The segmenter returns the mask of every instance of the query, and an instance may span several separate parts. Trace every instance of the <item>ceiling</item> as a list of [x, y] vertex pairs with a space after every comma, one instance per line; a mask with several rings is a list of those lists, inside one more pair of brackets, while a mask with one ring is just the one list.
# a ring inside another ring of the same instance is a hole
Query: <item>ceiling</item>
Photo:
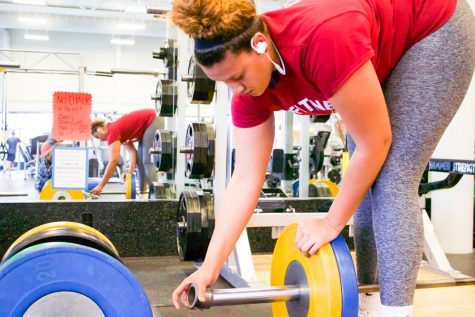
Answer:
[[[112, 1], [84, 0], [0, 0], [0, 29], [18, 29], [27, 32], [46, 32], [53, 31], [101, 34], [154, 37], [166, 38], [168, 23], [163, 14], [159, 15], [147, 14], [146, 9], [154, 9], [164, 13], [170, 9], [172, 0], [116, 0]], [[258, 12], [262, 12], [281, 7], [285, 0], [256, 0]], [[46, 20], [46, 24], [36, 24], [20, 22], [18, 16], [33, 18], [38, 18]], [[140, 24], [145, 25], [144, 29], [134, 30], [119, 27], [119, 24]], [[45, 5], [32, 5], [33, 2], [43, 2]], [[142, 12], [135, 12], [140, 8]], [[22, 2], [31, 4], [20, 4]]]

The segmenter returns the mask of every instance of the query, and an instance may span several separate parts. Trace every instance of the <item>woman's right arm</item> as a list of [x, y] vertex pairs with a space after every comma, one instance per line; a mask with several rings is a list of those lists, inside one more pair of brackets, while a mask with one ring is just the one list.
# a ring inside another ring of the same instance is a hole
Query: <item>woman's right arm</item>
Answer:
[[218, 277], [222, 266], [233, 249], [237, 241], [253, 213], [265, 179], [265, 175], [274, 140], [274, 117], [272, 113], [265, 122], [255, 127], [249, 128], [235, 128], [234, 132], [235, 138], [236, 159], [235, 168], [231, 179], [225, 191], [221, 206], [218, 207], [214, 232], [208, 248], [206, 256], [201, 268], [183, 281], [173, 294], [174, 305], [178, 308], [178, 299], [181, 298], [183, 302], [186, 291], [191, 283], [196, 283], [200, 292], [199, 296], [200, 300], [204, 300], [204, 292], [206, 287], [214, 283]]

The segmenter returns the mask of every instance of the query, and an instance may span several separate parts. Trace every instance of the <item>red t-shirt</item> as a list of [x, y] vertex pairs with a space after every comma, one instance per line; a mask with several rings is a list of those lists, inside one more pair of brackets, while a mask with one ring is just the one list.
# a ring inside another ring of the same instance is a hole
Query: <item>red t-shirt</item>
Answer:
[[273, 111], [288, 110], [304, 115], [319, 115], [331, 113], [332, 107], [328, 100], [356, 70], [370, 59], [373, 64], [379, 79], [382, 84], [404, 53], [414, 44], [443, 25], [452, 16], [457, 0], [337, 0], [302, 0], [293, 2], [290, 7], [266, 13], [261, 15], [269, 27], [271, 36], [285, 64], [286, 75], [280, 75], [277, 85], [271, 89], [267, 88], [260, 97], [234, 95], [232, 101], [233, 124], [238, 127], [253, 127], [265, 121]]
[[141, 140], [145, 131], [150, 125], [152, 123], [156, 116], [155, 110], [151, 109], [144, 109], [142, 110], [134, 111], [127, 114], [121, 117], [115, 121], [107, 124], [108, 130], [108, 136], [107, 141], [109, 145], [118, 139], [123, 144]]

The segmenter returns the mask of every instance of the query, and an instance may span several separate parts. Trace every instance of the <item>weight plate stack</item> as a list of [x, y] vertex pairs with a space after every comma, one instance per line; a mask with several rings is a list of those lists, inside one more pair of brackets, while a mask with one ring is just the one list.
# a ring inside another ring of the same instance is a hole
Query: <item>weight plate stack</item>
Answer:
[[[160, 80], [161, 90], [161, 98], [159, 103], [159, 100], [155, 100], [155, 104], [156, 110], [159, 116], [166, 117], [173, 117], [176, 111], [177, 103], [177, 86], [176, 81], [172, 80]], [[156, 94], [158, 94], [159, 86], [157, 83], [157, 90]]]
[[59, 242], [48, 242], [29, 247], [21, 251], [0, 266], [0, 316], [86, 316], [90, 317], [109, 316], [141, 316], [152, 317], [152, 313], [150, 303], [142, 287], [130, 271], [119, 261], [105, 253], [90, 247], [71, 243]]
[[200, 200], [196, 191], [184, 191], [180, 196], [176, 220], [177, 221], [176, 232], [177, 247], [179, 256], [182, 261], [190, 261], [200, 259], [204, 259], [205, 253], [202, 247], [201, 238], [201, 231], [202, 227], [201, 218]]
[[152, 317], [150, 303], [142, 287], [135, 277], [123, 264], [113, 244], [101, 233], [95, 229], [84, 224], [72, 222], [53, 222], [36, 227], [21, 235], [10, 247], [4, 255], [0, 269], [0, 316], [75, 316], [94, 317], [115, 316], [119, 317], [134, 316]]
[[190, 123], [187, 129], [185, 140], [185, 149], [180, 150], [185, 154], [185, 173], [186, 177], [191, 179], [210, 178], [214, 167], [215, 145], [215, 135], [213, 126], [211, 124], [203, 123]]
[[153, 144], [153, 148], [150, 150], [151, 154], [152, 161], [155, 165], [158, 171], [172, 173], [176, 163], [176, 138], [174, 132], [172, 131], [162, 129], [158, 129], [155, 133]]
[[215, 227], [214, 204], [214, 199], [212, 193], [197, 191], [184, 191], [180, 196], [179, 205], [177, 213], [177, 229], [176, 234], [178, 253], [181, 260], [186, 261], [195, 261], [204, 259], [210, 241]]
[[189, 103], [198, 104], [210, 104], [213, 99], [215, 91], [215, 81], [211, 80], [207, 76], [203, 71], [195, 62], [194, 57], [191, 57], [189, 61], [188, 70], [188, 76], [190, 79], [187, 84], [187, 91], [188, 95]]

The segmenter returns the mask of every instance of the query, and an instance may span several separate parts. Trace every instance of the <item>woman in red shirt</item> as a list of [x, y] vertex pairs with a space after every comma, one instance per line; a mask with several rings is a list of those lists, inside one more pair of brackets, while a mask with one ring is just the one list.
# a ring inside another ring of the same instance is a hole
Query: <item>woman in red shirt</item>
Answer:
[[339, 192], [325, 218], [307, 220], [299, 225], [295, 244], [303, 253], [313, 254], [324, 244], [334, 239], [354, 214], [358, 277], [360, 283], [380, 283], [382, 316], [411, 316], [414, 290], [423, 247], [423, 231], [417, 192], [422, 173], [443, 132], [460, 106], [470, 82], [475, 64], [475, 24], [473, 14], [465, 0], [413, 0], [401, 1], [365, 0], [309, 0], [293, 1], [287, 8], [257, 15], [252, 0], [226, 0], [196, 1], [174, 0], [172, 12], [173, 22], [194, 39], [196, 59], [210, 79], [225, 82], [233, 92], [232, 113], [235, 130], [236, 163], [234, 172], [223, 199], [227, 217], [219, 217], [206, 257], [200, 269], [185, 279], [172, 295], [176, 306], [191, 282], [199, 286], [201, 299], [206, 286], [215, 282], [222, 266], [252, 214], [259, 195], [274, 139], [274, 110], [289, 110], [301, 115], [320, 115], [337, 111], [348, 129], [351, 158]]

